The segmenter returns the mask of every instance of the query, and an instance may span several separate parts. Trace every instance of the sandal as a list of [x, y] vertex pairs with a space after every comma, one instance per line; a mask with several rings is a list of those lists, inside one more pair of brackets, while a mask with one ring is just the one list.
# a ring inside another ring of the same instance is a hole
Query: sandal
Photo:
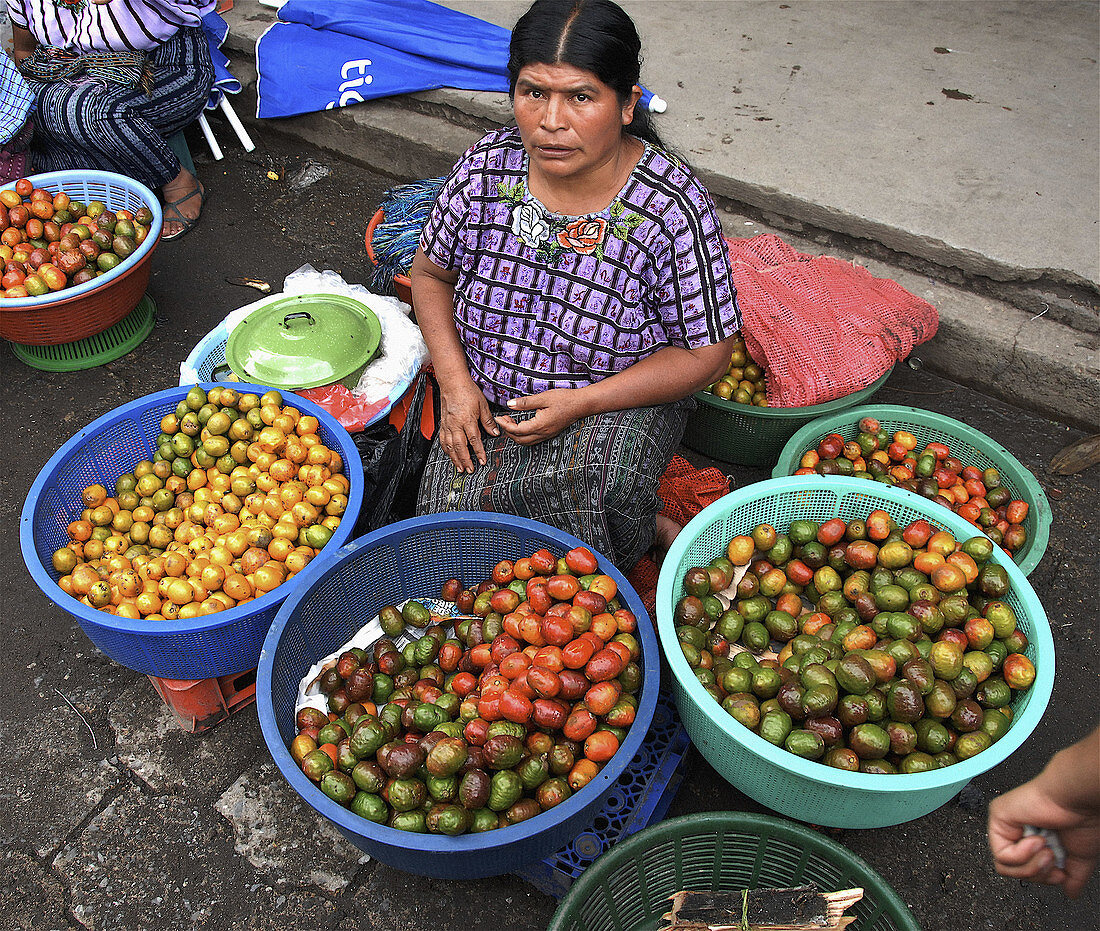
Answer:
[[197, 195], [200, 199], [200, 217], [202, 208], [205, 204], [205, 190], [200, 182], [197, 187], [187, 195], [171, 202], [166, 202], [163, 206], [163, 217], [162, 222], [169, 220], [182, 224], [181, 228], [176, 232], [168, 234], [162, 234], [162, 240], [169, 241], [182, 237], [197, 224], [199, 217], [191, 218], [185, 217], [178, 208], [184, 203]]

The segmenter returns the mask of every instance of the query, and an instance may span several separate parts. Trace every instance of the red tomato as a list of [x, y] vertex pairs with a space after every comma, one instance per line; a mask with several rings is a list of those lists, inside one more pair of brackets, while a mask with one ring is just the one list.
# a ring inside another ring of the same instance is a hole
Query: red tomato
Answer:
[[597, 571], [598, 565], [595, 555], [588, 548], [581, 546], [568, 551], [565, 556], [566, 565], [575, 575], [580, 576], [593, 574]]
[[533, 703], [533, 721], [538, 727], [553, 731], [560, 730], [565, 723], [568, 716], [568, 708], [559, 701], [547, 698], [536, 698]]
[[606, 598], [597, 592], [582, 589], [576, 593], [572, 600], [573, 605], [587, 610], [592, 615], [596, 615], [606, 611], [608, 603]]
[[579, 637], [566, 644], [562, 649], [562, 661], [565, 667], [572, 669], [579, 669], [585, 666], [596, 650], [596, 646], [590, 640]]
[[539, 624], [539, 630], [546, 644], [563, 647], [569, 643], [574, 637], [574, 629], [572, 621], [566, 616], [546, 615]]
[[583, 741], [594, 732], [598, 722], [595, 716], [586, 708], [573, 711], [567, 718], [562, 729], [564, 736], [571, 740]]
[[557, 559], [546, 549], [544, 548], [537, 551], [530, 556], [530, 562], [531, 566], [538, 575], [549, 576], [555, 572], [557, 564]]
[[500, 665], [500, 669], [501, 675], [510, 680], [514, 680], [519, 676], [527, 671], [531, 665], [531, 660], [524, 652], [514, 652], [509, 655], [504, 657]]
[[597, 763], [603, 763], [611, 759], [619, 749], [619, 740], [612, 732], [604, 730], [593, 733], [585, 740], [584, 753], [586, 758]]
[[526, 588], [526, 597], [528, 603], [536, 614], [543, 615], [553, 606], [553, 600], [549, 593], [544, 579], [539, 578], [528, 581]]
[[466, 742], [474, 746], [482, 746], [488, 740], [489, 721], [479, 717], [468, 721], [463, 729], [463, 736]]
[[500, 698], [482, 698], [478, 700], [477, 710], [480, 717], [489, 722], [500, 720], [502, 716], [500, 709]]
[[489, 644], [482, 643], [475, 646], [470, 649], [468, 654], [471, 665], [477, 669], [483, 669], [492, 662], [491, 648]]
[[448, 687], [451, 692], [461, 698], [465, 697], [469, 694], [476, 688], [477, 682], [476, 678], [469, 672], [462, 671], [455, 674], [451, 679]]
[[581, 699], [591, 684], [580, 670], [565, 668], [558, 673], [561, 681], [561, 689], [557, 698], [567, 701], [576, 701]]
[[532, 666], [527, 672], [527, 683], [540, 698], [555, 698], [561, 690], [561, 679], [557, 672], [542, 666]]
[[546, 642], [542, 635], [541, 630], [542, 619], [536, 614], [531, 614], [523, 617], [520, 624], [521, 639], [527, 643], [532, 644], [538, 647], [545, 646]]
[[1014, 500], [1009, 502], [1006, 509], [1005, 516], [1009, 524], [1022, 524], [1028, 515], [1029, 507], [1028, 503], [1021, 500]]
[[510, 560], [501, 560], [494, 568], [492, 572], [492, 581], [498, 585], [504, 586], [511, 582], [515, 577], [514, 570], [514, 563]]
[[547, 590], [550, 596], [557, 601], [571, 601], [580, 590], [580, 584], [577, 578], [571, 575], [552, 575], [546, 583]]
[[525, 581], [534, 577], [535, 573], [529, 557], [524, 557], [515, 561], [513, 568], [513, 573], [515, 578]]
[[619, 653], [609, 648], [605, 648], [596, 652], [585, 666], [585, 674], [590, 682], [600, 682], [612, 679], [618, 676], [625, 667], [626, 662]]
[[617, 596], [617, 584], [614, 579], [609, 576], [604, 574], [599, 574], [593, 579], [588, 587], [588, 591], [602, 595], [608, 603]]
[[526, 724], [531, 720], [534, 708], [530, 699], [513, 689], [508, 689], [500, 696], [499, 707], [502, 717], [515, 723]]
[[622, 692], [621, 687], [617, 681], [613, 679], [597, 683], [590, 687], [585, 694], [583, 700], [585, 705], [593, 714], [601, 716], [608, 713], [618, 700]]
[[520, 603], [520, 598], [519, 594], [509, 588], [502, 588], [491, 593], [489, 600], [489, 605], [492, 611], [496, 612], [502, 615], [515, 611]]
[[549, 669], [554, 672], [560, 672], [564, 667], [562, 649], [554, 645], [548, 645], [536, 649], [532, 659], [533, 665], [543, 667]]

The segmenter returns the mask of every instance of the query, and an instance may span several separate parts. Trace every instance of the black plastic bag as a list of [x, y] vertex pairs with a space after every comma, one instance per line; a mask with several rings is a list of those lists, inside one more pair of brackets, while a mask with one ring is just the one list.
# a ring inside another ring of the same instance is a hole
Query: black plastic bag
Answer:
[[352, 435], [360, 454], [365, 482], [364, 499], [354, 534], [359, 536], [399, 520], [414, 516], [418, 490], [438, 419], [438, 393], [433, 375], [425, 370], [418, 375], [409, 391], [392, 409], [387, 419]]

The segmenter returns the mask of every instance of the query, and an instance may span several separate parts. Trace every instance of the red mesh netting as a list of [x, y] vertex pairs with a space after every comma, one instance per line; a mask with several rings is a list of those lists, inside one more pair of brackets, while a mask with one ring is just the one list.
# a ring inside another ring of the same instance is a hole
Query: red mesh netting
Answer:
[[830, 401], [866, 387], [937, 332], [938, 316], [934, 307], [891, 280], [873, 277], [866, 269], [836, 258], [799, 253], [773, 234], [742, 239], [727, 239], [738, 303], [743, 317], [743, 333], [751, 357], [766, 368], [768, 404], [775, 407], [800, 407]]
[[[730, 478], [716, 468], [697, 469], [681, 456], [675, 454], [661, 479], [657, 493], [663, 504], [662, 513], [683, 526], [706, 507], [730, 491]], [[628, 579], [639, 595], [651, 617], [655, 619], [655, 603], [659, 569], [651, 557], [645, 554], [628, 575]]]

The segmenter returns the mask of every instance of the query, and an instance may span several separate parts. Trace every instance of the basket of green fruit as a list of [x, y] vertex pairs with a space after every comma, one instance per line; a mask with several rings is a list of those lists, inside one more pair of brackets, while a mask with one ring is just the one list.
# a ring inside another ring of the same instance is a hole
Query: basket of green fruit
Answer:
[[658, 635], [669, 663], [678, 711], [690, 738], [711, 765], [741, 791], [777, 812], [818, 825], [870, 828], [910, 821], [943, 805], [972, 779], [1001, 762], [1023, 743], [1045, 711], [1052, 690], [1055, 658], [1051, 631], [1038, 597], [1011, 558], [957, 514], [905, 491], [855, 478], [814, 476], [768, 479], [729, 494], [700, 512], [681, 532], [662, 565], [657, 594]]
[[837, 413], [866, 402], [880, 389], [889, 377], [892, 367], [867, 387], [843, 397], [811, 406], [789, 408], [767, 407], [764, 370], [748, 356], [743, 337], [738, 336], [732, 349], [730, 365], [722, 379], [694, 394], [698, 406], [688, 419], [683, 441], [689, 448], [720, 461], [749, 466], [772, 466], [789, 438], [803, 426], [820, 417]]
[[773, 478], [799, 474], [846, 475], [872, 479], [923, 495], [963, 517], [1010, 553], [1025, 576], [1038, 565], [1047, 547], [1052, 519], [1051, 507], [1037, 478], [1004, 447], [979, 431], [955, 419], [926, 410], [900, 405], [867, 405], [818, 418], [797, 431], [786, 444], [772, 473]]

